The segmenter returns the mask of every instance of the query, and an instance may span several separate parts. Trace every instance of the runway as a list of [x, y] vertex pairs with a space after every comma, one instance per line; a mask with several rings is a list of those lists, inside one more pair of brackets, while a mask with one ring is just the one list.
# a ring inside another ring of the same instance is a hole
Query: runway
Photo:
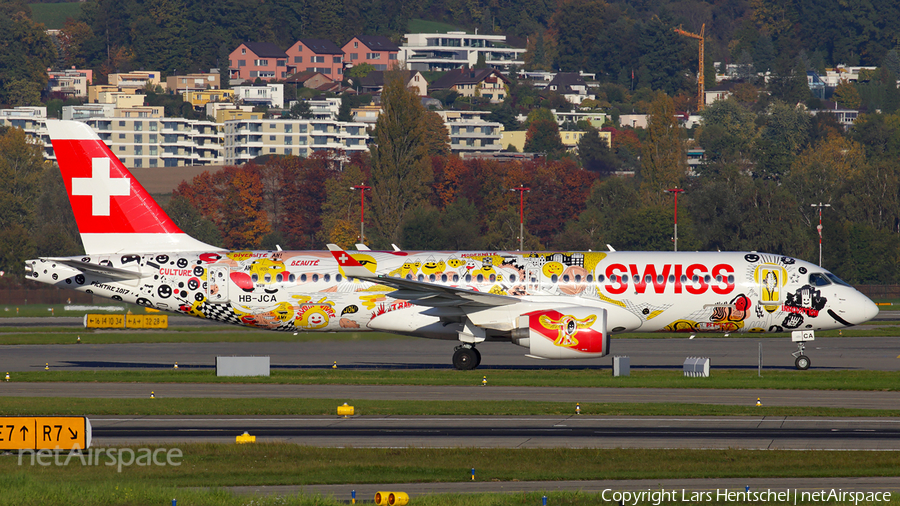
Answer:
[[282, 442], [321, 447], [405, 447], [428, 448], [458, 447], [501, 448], [662, 448], [789, 450], [900, 450], [900, 420], [879, 418], [721, 417], [597, 417], [586, 415], [565, 416], [495, 417], [454, 416], [450, 417], [357, 417], [345, 418], [321, 416], [307, 417], [90, 417], [95, 444], [105, 446], [145, 444], [172, 444], [192, 442], [210, 442], [233, 443], [235, 437], [246, 431], [257, 437], [257, 442]]
[[[321, 334], [321, 340], [288, 342], [230, 343], [177, 343], [91, 344], [89, 335], [82, 336], [82, 345], [0, 345], [0, 372], [40, 370], [48, 363], [53, 370], [168, 369], [177, 361], [180, 367], [214, 369], [216, 356], [269, 356], [272, 369], [303, 369], [331, 367], [335, 361], [344, 369], [451, 369], [451, 357], [457, 342], [408, 338], [377, 340], [329, 340], [331, 334]], [[719, 337], [698, 337], [694, 338], [650, 339], [613, 338], [610, 354], [628, 356], [633, 369], [681, 369], [686, 357], [709, 357], [712, 368], [757, 370], [761, 344], [764, 368], [793, 370], [795, 345], [789, 338]], [[814, 370], [900, 370], [900, 337], [839, 337], [815, 339], [806, 349]], [[556, 369], [571, 368], [610, 369], [612, 357], [578, 360], [538, 360], [526, 357], [529, 349], [502, 342], [487, 342], [477, 345], [482, 355], [481, 369]]]

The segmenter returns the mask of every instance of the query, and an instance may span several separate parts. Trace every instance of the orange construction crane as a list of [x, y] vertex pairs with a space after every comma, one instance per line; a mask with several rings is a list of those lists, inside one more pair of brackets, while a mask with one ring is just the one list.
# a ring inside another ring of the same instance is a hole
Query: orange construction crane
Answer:
[[704, 62], [704, 42], [705, 22], [702, 26], [699, 34], [692, 33], [684, 30], [680, 26], [673, 29], [677, 33], [699, 40], [699, 61], [698, 84], [698, 95], [697, 102], [699, 111], [704, 108], [705, 96]]

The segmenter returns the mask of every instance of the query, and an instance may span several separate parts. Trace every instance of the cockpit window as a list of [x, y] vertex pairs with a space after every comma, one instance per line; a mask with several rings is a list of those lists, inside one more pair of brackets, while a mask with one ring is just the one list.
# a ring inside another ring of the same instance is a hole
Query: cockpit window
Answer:
[[837, 284], [850, 287], [851, 285], [831, 273], [826, 273], [826, 275], [830, 280], [836, 284]]
[[811, 273], [809, 276], [809, 281], [810, 285], [815, 286], [826, 286], [831, 284], [831, 281], [822, 273]]

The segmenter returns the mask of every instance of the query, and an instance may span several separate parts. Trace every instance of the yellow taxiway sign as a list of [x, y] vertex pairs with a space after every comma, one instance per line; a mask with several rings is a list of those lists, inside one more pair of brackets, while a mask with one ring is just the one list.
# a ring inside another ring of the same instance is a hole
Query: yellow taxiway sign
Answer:
[[41, 417], [21, 416], [0, 417], [0, 450], [50, 449], [69, 450], [76, 448], [83, 449], [88, 448], [91, 442], [91, 426], [87, 417], [58, 416]]

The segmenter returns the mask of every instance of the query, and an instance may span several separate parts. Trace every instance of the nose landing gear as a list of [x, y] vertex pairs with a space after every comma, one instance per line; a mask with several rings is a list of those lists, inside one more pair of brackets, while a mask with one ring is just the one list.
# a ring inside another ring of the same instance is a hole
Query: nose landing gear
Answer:
[[798, 350], [791, 355], [795, 357], [795, 367], [799, 370], [807, 370], [811, 364], [809, 357], [804, 354], [806, 342], [815, 340], [814, 331], [792, 331], [792, 341], [798, 344]]
[[808, 356], [804, 355], [805, 343], [801, 342], [798, 345], [798, 350], [791, 355], [795, 357], [795, 367], [799, 370], [806, 370], [811, 366], [811, 362]]

